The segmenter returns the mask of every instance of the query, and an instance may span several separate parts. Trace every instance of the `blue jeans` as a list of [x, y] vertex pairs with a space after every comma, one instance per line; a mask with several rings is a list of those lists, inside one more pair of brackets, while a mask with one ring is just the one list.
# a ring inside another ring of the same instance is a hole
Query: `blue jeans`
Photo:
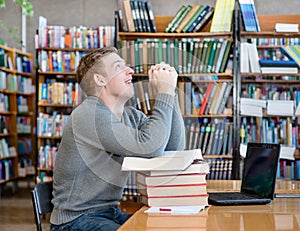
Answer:
[[93, 213], [85, 214], [68, 223], [60, 225], [50, 225], [50, 230], [53, 231], [70, 231], [74, 230], [79, 231], [93, 231], [91, 230], [100, 231], [113, 231], [118, 229], [118, 228], [132, 215], [123, 213], [119, 208], [110, 208], [108, 209]]

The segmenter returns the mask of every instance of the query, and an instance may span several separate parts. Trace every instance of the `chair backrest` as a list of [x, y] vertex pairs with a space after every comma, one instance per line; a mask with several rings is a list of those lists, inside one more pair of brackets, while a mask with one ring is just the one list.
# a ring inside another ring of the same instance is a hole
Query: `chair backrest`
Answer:
[[52, 212], [53, 206], [51, 202], [52, 196], [52, 191], [53, 187], [52, 182], [41, 182], [43, 183], [38, 183], [31, 192], [33, 206], [36, 225], [38, 231], [42, 231], [42, 227], [40, 217], [41, 215], [45, 215]]

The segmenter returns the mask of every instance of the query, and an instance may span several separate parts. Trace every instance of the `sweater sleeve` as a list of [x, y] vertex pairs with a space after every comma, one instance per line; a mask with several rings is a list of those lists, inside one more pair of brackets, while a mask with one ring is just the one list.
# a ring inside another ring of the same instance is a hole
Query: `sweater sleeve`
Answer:
[[140, 125], [138, 128], [129, 124], [129, 126], [115, 117], [108, 108], [103, 106], [99, 110], [99, 105], [93, 108], [88, 104], [85, 105], [77, 115], [73, 115], [73, 133], [74, 133], [77, 145], [87, 147], [98, 149], [115, 155], [130, 156], [139, 156], [148, 158], [161, 155], [165, 150], [169, 140], [170, 136], [172, 122], [174, 102], [174, 97], [167, 94], [158, 94], [156, 100], [151, 117], [147, 121], [146, 123]]
[[180, 108], [178, 100], [178, 96], [176, 93], [174, 106], [173, 110], [172, 121], [170, 136], [166, 149], [167, 150], [184, 150], [185, 148], [185, 129], [184, 122], [182, 117]]

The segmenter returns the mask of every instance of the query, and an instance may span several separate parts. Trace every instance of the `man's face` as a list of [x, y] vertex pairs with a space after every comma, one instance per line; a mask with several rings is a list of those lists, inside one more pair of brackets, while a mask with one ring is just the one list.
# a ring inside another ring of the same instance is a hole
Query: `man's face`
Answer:
[[107, 75], [106, 77], [105, 75], [106, 81], [106, 90], [110, 95], [114, 97], [119, 98], [119, 100], [123, 100], [127, 101], [129, 99], [133, 96], [134, 92], [132, 81], [132, 75], [134, 72], [131, 68], [127, 67], [124, 61], [118, 54], [113, 53], [108, 55], [103, 58], [103, 62], [105, 66], [105, 71]]

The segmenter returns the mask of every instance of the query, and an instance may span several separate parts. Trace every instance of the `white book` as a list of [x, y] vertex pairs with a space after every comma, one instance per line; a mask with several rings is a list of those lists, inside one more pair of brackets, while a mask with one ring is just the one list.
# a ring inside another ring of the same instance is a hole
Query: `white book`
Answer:
[[251, 72], [250, 71], [249, 55], [248, 53], [248, 46], [246, 42], [242, 42], [241, 44], [240, 61], [240, 72], [245, 73]]
[[280, 150], [280, 159], [296, 160], [295, 159], [295, 147], [292, 147], [281, 145]]
[[212, 114], [217, 114], [219, 108], [221, 105], [223, 97], [224, 99], [224, 94], [227, 86], [228, 84], [228, 82], [224, 82], [223, 81], [222, 86], [219, 93], [216, 103], [212, 111]]
[[240, 99], [241, 105], [251, 105], [260, 107], [265, 108], [266, 108], [266, 104], [267, 102], [268, 101], [259, 99], [247, 98], [242, 98]]
[[259, 62], [259, 58], [257, 49], [256, 44], [252, 43], [248, 43], [248, 52], [249, 56], [250, 70], [253, 73], [260, 73], [261, 71], [260, 65]]
[[275, 26], [275, 31], [278, 32], [299, 32], [299, 25], [297, 24], [280, 23], [276, 23]]
[[262, 117], [263, 116], [262, 107], [253, 105], [249, 105], [241, 104], [241, 115], [248, 116]]
[[145, 175], [150, 176], [176, 175], [181, 174], [191, 174], [204, 173], [208, 174], [209, 172], [209, 164], [206, 162], [201, 161], [197, 161], [186, 168], [187, 169], [181, 170], [165, 170], [155, 171], [157, 170], [149, 171], [145, 171], [141, 172]]
[[261, 72], [267, 74], [297, 74], [298, 72], [298, 68], [296, 67], [261, 67]]
[[194, 160], [203, 160], [202, 153], [200, 149], [191, 149], [193, 150], [175, 151], [165, 151], [163, 156], [156, 157], [152, 158], [132, 157], [125, 157], [122, 166], [122, 171], [142, 171], [165, 170], [184, 170], [194, 162]]
[[270, 115], [287, 116], [293, 116], [294, 114], [294, 102], [291, 100], [268, 100], [267, 103], [267, 114]]

